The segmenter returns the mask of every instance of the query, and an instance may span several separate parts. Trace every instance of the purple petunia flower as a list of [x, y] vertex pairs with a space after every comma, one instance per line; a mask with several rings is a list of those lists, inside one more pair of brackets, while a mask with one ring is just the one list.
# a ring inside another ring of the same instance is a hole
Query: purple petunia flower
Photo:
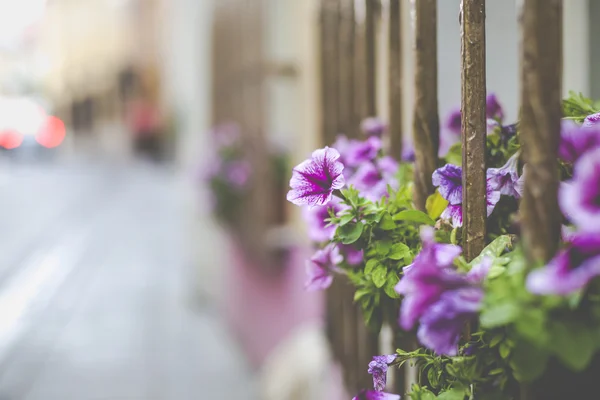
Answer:
[[212, 134], [218, 149], [230, 147], [240, 140], [241, 136], [241, 131], [239, 125], [235, 123], [224, 123], [213, 128], [211, 134]]
[[414, 146], [412, 142], [408, 140], [407, 140], [405, 141], [404, 141], [402, 149], [401, 160], [405, 162], [414, 162], [415, 160], [415, 153]]
[[424, 227], [420, 230], [423, 246], [421, 251], [410, 266], [404, 268], [404, 276], [395, 287], [396, 292], [404, 296], [400, 312], [400, 325], [406, 330], [411, 329], [419, 318], [421, 318], [428, 308], [439, 300], [440, 296], [446, 291], [456, 289], [464, 286], [466, 281], [464, 276], [457, 273], [453, 266], [453, 260], [463, 251], [459, 246], [435, 243], [433, 227]]
[[584, 121], [582, 125], [584, 127], [590, 127], [596, 125], [600, 122], [600, 113], [597, 113], [589, 115], [584, 119]]
[[237, 188], [243, 188], [247, 184], [251, 174], [251, 167], [249, 163], [245, 161], [235, 161], [228, 164], [225, 172], [227, 180], [231, 185]]
[[391, 394], [379, 391], [363, 390], [357, 394], [352, 400], [400, 400], [401, 398], [399, 395]]
[[325, 289], [329, 287], [333, 280], [333, 273], [336, 269], [338, 264], [342, 262], [342, 257], [334, 244], [329, 244], [324, 248], [316, 252], [306, 264], [306, 270], [308, 277], [308, 279], [305, 285], [306, 290], [312, 291]]
[[518, 161], [519, 153], [517, 152], [507, 161], [505, 165], [499, 168], [488, 168], [487, 173], [487, 178], [492, 190], [497, 191], [502, 195], [512, 196], [518, 199], [523, 195], [523, 180], [520, 180], [518, 173]]
[[440, 131], [438, 155], [440, 158], [446, 155], [451, 147], [456, 143], [460, 141], [461, 129], [461, 112], [459, 107], [450, 111], [447, 116], [445, 121]]
[[466, 275], [468, 281], [474, 284], [480, 284], [484, 281], [488, 274], [492, 266], [493, 261], [492, 257], [484, 256], [479, 264], [475, 265], [471, 269]]
[[332, 239], [334, 235], [336, 227], [330, 224], [325, 220], [329, 218], [329, 210], [332, 210], [336, 214], [347, 207], [341, 203], [339, 199], [335, 197], [333, 197], [330, 203], [324, 206], [308, 207], [302, 207], [302, 214], [307, 226], [308, 235], [310, 239], [315, 242], [324, 242]]
[[340, 244], [339, 247], [341, 253], [346, 263], [351, 266], [355, 266], [360, 265], [363, 261], [363, 249], [358, 250], [352, 245], [348, 245]]
[[430, 307], [420, 320], [420, 325], [417, 334], [419, 340], [423, 345], [432, 350], [439, 355], [456, 356], [458, 352], [458, 345], [461, 333], [465, 323], [475, 317], [480, 308], [483, 297], [483, 289], [475, 287], [466, 287], [455, 290], [447, 291], [442, 294], [437, 302]]
[[311, 206], [324, 205], [330, 202], [334, 190], [340, 189], [345, 185], [345, 180], [343, 175], [344, 165], [338, 161], [340, 154], [337, 150], [333, 148], [325, 147], [325, 148], [314, 151], [311, 159], [306, 160], [294, 168], [290, 184], [291, 189], [287, 195], [287, 200], [297, 205], [307, 204]]
[[[451, 221], [453, 227], [461, 227], [463, 222], [462, 208], [462, 204], [452, 204], [448, 198], [449, 197], [454, 199], [458, 198], [458, 193], [460, 193], [460, 199], [462, 202], [462, 184], [457, 187], [456, 171], [449, 173], [439, 174], [437, 178], [435, 178], [437, 172], [451, 164], [447, 164], [446, 166], [439, 169], [434, 172], [434, 184], [439, 183], [439, 190], [441, 195], [450, 202], [440, 216], [443, 219]], [[489, 178], [487, 181], [486, 192], [487, 216], [490, 216], [499, 200], [500, 200], [501, 195], [499, 191], [493, 189]], [[523, 183], [519, 182], [516, 186], [521, 187]], [[461, 170], [460, 171], [462, 174], [462, 169], [456, 166], [452, 166]]]
[[561, 136], [559, 150], [559, 158], [565, 162], [573, 163], [588, 150], [600, 147], [600, 126], [591, 125], [587, 127], [579, 126], [572, 121], [567, 120], [563, 120], [561, 126]]
[[596, 233], [576, 233], [569, 238], [566, 248], [558, 252], [554, 258], [544, 267], [533, 271], [528, 275], [526, 283], [527, 289], [534, 294], [546, 295], [550, 294], [559, 295], [566, 295], [584, 288], [594, 278], [600, 275], [600, 235]]
[[463, 223], [462, 204], [453, 205], [449, 204], [439, 217], [442, 219], [451, 221], [452, 226], [456, 228], [457, 227], [461, 227]]
[[385, 156], [375, 161], [377, 166], [377, 167], [383, 176], [392, 177], [398, 172], [399, 165], [397, 161], [393, 158], [389, 156]]
[[372, 187], [379, 182], [382, 178], [379, 170], [373, 163], [369, 162], [365, 162], [359, 166], [355, 173], [350, 179], [348, 183], [354, 186], [358, 190], [362, 192], [367, 190]]
[[572, 222], [578, 227], [580, 231], [600, 232], [600, 148], [585, 153], [575, 164], [573, 178], [570, 182], [562, 184], [559, 190], [559, 203], [563, 212], [568, 218]]
[[462, 167], [451, 164], [447, 164], [444, 166], [433, 171], [432, 180], [433, 185], [437, 187], [442, 197], [448, 201], [452, 205], [454, 205], [462, 203]]
[[[444, 157], [452, 146], [456, 143], [460, 141], [462, 124], [462, 117], [460, 108], [456, 108], [450, 111], [440, 131], [440, 139], [438, 155], [440, 157]], [[497, 126], [501, 126], [501, 123], [504, 118], [504, 112], [502, 107], [498, 101], [496, 95], [492, 93], [487, 96], [486, 101], [487, 132], [488, 134], [494, 131]]]
[[372, 360], [368, 365], [368, 373], [373, 376], [373, 385], [375, 390], [381, 391], [385, 388], [387, 380], [387, 375], [388, 365], [395, 361], [396, 355], [388, 355], [374, 356]]
[[489, 93], [486, 98], [486, 118], [493, 119], [501, 122], [504, 118], [504, 113], [503, 109], [494, 93]]
[[382, 143], [380, 138], [372, 136], [363, 141], [358, 141], [354, 140], [350, 142], [347, 150], [344, 154], [344, 158], [346, 165], [352, 168], [357, 167], [366, 162], [374, 161], [382, 147]]
[[381, 137], [384, 133], [387, 128], [386, 124], [379, 118], [375, 117], [371, 117], [363, 120], [361, 124], [361, 131], [368, 136], [372, 136]]

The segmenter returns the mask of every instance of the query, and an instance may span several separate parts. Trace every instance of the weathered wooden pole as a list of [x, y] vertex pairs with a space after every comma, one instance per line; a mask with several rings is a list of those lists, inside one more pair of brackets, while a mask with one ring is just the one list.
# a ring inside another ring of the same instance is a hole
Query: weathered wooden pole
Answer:
[[[531, 265], [549, 260], [554, 254], [559, 244], [561, 216], [557, 199], [559, 181], [557, 156], [560, 136], [562, 69], [562, 0], [523, 0], [520, 12], [522, 34], [521, 63], [521, 111], [520, 138], [523, 149], [523, 158], [526, 163], [524, 193], [521, 205], [522, 231], [524, 246]], [[536, 382], [522, 386], [521, 400], [541, 400], [551, 398], [569, 398], [587, 389], [594, 389], [598, 374], [598, 358], [587, 371], [577, 374], [567, 370], [554, 361], [550, 363], [543, 377]]]
[[413, 132], [415, 151], [415, 165], [414, 194], [415, 204], [418, 209], [424, 210], [427, 197], [433, 193], [432, 175], [437, 166], [437, 156], [439, 144], [439, 129], [437, 79], [437, 0], [412, 0], [412, 11], [414, 30], [414, 40], [413, 47], [415, 59], [415, 101], [413, 121]]
[[322, 133], [325, 143], [331, 144], [335, 139], [339, 125], [338, 107], [339, 83], [338, 64], [339, 48], [337, 39], [338, 35], [339, 14], [338, 11], [338, 0], [321, 0], [320, 7], [320, 53], [321, 85], [321, 97], [322, 101], [321, 108]]
[[462, 122], [461, 127], [462, 149], [462, 165], [463, 201], [462, 205], [463, 221], [463, 249], [465, 257], [469, 261], [476, 257], [485, 246], [487, 212], [486, 211], [486, 167], [485, 163], [486, 145], [486, 72], [485, 19], [485, 0], [461, 0], [461, 104]]
[[557, 155], [560, 135], [562, 68], [562, 0], [523, 0], [521, 14], [522, 37], [521, 74], [521, 138], [523, 149], [523, 157], [526, 164], [524, 195], [521, 207], [523, 240], [529, 257], [532, 261], [543, 262], [549, 260], [554, 254], [559, 243], [561, 214], [557, 203], [557, 193], [559, 181]]
[[[388, 7], [388, 100], [389, 115], [388, 122], [388, 133], [390, 140], [390, 152], [393, 157], [400, 161], [402, 154], [403, 134], [402, 82], [403, 84], [401, 19], [402, 15], [402, 7], [401, 0], [389, 0]], [[394, 320], [392, 324], [393, 340], [392, 345], [394, 349], [401, 348], [408, 351], [412, 349], [412, 338], [407, 339], [408, 334], [401, 329]], [[395, 368], [393, 371], [394, 376], [393, 383], [393, 392], [402, 395], [408, 392], [409, 389], [406, 378], [407, 365], [400, 368]]]
[[365, 37], [365, 48], [366, 98], [365, 96], [366, 106], [365, 110], [366, 114], [362, 117], [377, 115], [376, 78], [376, 70], [377, 66], [376, 59], [376, 45], [377, 19], [379, 7], [379, 0], [363, 0], [366, 2], [365, 11], [365, 27], [364, 31]]
[[339, 131], [345, 134], [349, 137], [354, 137], [358, 136], [359, 117], [355, 107], [355, 34], [356, 28], [354, 0], [340, 0], [338, 40], [339, 52], [339, 60], [338, 64], [339, 72]]
[[[358, 81], [361, 87], [358, 92], [359, 106], [357, 110], [359, 117], [356, 121], [356, 127], [362, 118], [377, 115], [376, 86], [376, 35], [379, 12], [379, 0], [358, 0], [353, 2], [360, 7], [355, 8], [355, 31], [358, 48], [356, 52], [356, 74], [360, 75]], [[361, 308], [357, 305], [353, 305], [355, 316], [355, 358], [351, 360], [347, 367], [355, 370], [353, 374], [356, 378], [356, 382], [351, 382], [348, 389], [356, 391], [372, 385], [372, 378], [367, 372], [365, 367], [371, 360], [373, 356], [378, 355], [379, 333], [370, 331], [365, 324]], [[356, 364], [351, 365], [352, 360]], [[351, 293], [355, 292], [353, 287]]]
[[402, 114], [402, 47], [401, 24], [401, 0], [389, 0], [388, 19], [388, 98], [389, 114], [388, 129], [390, 140], [390, 151], [393, 157], [397, 159], [401, 159], [403, 139], [402, 138], [402, 125], [403, 121]]

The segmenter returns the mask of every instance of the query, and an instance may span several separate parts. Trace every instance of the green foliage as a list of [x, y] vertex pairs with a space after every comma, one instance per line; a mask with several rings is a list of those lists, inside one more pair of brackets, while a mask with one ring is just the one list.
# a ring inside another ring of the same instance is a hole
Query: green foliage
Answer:
[[[600, 349], [600, 282], [583, 292], [563, 297], [534, 295], [525, 288], [528, 272], [539, 266], [528, 263], [512, 231], [519, 204], [514, 198], [503, 195], [487, 222], [487, 245], [479, 255], [469, 262], [460, 256], [453, 262], [458, 271], [465, 273], [482, 262], [485, 256], [491, 260], [491, 267], [482, 285], [484, 296], [478, 319], [471, 321], [472, 332], [469, 337], [461, 339], [457, 357], [439, 356], [423, 348], [408, 352], [398, 348], [395, 366], [401, 366], [408, 362], [418, 368], [419, 384], [414, 385], [408, 397], [414, 400], [505, 400], [514, 399], [519, 382], [533, 382], [542, 375], [549, 360], [556, 360], [573, 371], [584, 370]], [[342, 190], [342, 200], [349, 208], [337, 215], [331, 215], [330, 223], [337, 227], [333, 242], [352, 245], [363, 251], [364, 264], [357, 266], [342, 265], [343, 272], [355, 287], [354, 301], [360, 305], [366, 322], [371, 329], [379, 330], [384, 321], [395, 325], [401, 299], [394, 289], [403, 276], [403, 270], [421, 250], [419, 232], [422, 226], [435, 226], [436, 242], [461, 245], [462, 229], [453, 227], [439, 218], [449, 204], [437, 191], [426, 200], [426, 213], [416, 209], [413, 203], [413, 171], [411, 164], [402, 164], [398, 173], [398, 190], [389, 189], [390, 196], [375, 203], [367, 200], [353, 187]], [[487, 135], [486, 168], [501, 167], [520, 150], [519, 133], [507, 136], [518, 128], [516, 124], [508, 127], [499, 127]], [[600, 109], [599, 104], [572, 92], [563, 104], [566, 117], [579, 121]], [[462, 146], [458, 143], [450, 148], [444, 161], [457, 165], [462, 163]], [[570, 166], [561, 164], [561, 178], [569, 178], [573, 172]]]
[[580, 123], [584, 120], [586, 116], [596, 113], [600, 111], [600, 104], [588, 98], [584, 97], [581, 93], [577, 93], [573, 91], [569, 91], [569, 97], [563, 100], [563, 113], [565, 117]]
[[430, 218], [434, 220], [438, 219], [442, 213], [446, 208], [448, 204], [448, 201], [442, 197], [440, 193], [436, 189], [435, 193], [429, 196], [426, 202], [426, 207], [427, 213]]

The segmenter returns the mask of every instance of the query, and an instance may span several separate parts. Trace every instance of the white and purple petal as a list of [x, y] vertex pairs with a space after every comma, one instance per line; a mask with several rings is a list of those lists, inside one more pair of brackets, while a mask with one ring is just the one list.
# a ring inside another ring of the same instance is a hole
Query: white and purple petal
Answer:
[[426, 347], [432, 350], [438, 355], [455, 356], [458, 354], [458, 345], [461, 333], [464, 327], [465, 323], [475, 317], [481, 306], [483, 298], [483, 289], [474, 287], [466, 287], [455, 290], [446, 292], [442, 294], [437, 302], [431, 306], [421, 319], [419, 328], [417, 334], [419, 341]]
[[559, 189], [559, 202], [561, 209], [568, 219], [576, 225], [580, 231], [600, 232], [600, 148], [588, 152], [575, 163], [573, 179], [570, 182], [562, 184]]
[[344, 165], [338, 161], [340, 154], [336, 149], [325, 147], [325, 148], [314, 151], [311, 159], [306, 160], [294, 168], [290, 182], [291, 189], [287, 195], [287, 199], [294, 204], [299, 205], [319, 206], [328, 204], [331, 200], [333, 191], [341, 188], [345, 185], [345, 180], [343, 175]]
[[487, 173], [487, 178], [492, 190], [501, 192], [499, 194], [520, 198], [522, 195], [522, 186], [519, 180], [520, 178], [518, 174], [518, 161], [519, 153], [515, 153], [501, 168], [488, 168]]
[[574, 163], [587, 151], [600, 147], [600, 125], [579, 126], [572, 121], [563, 119], [561, 127], [561, 135], [559, 149], [559, 158], [565, 162]]
[[333, 280], [333, 272], [337, 269], [337, 265], [342, 262], [343, 259], [337, 248], [334, 244], [329, 244], [324, 248], [316, 252], [306, 264], [306, 270], [308, 278], [304, 288], [309, 291], [322, 290], [328, 288], [331, 284]]
[[352, 400], [400, 400], [401, 398], [399, 395], [386, 393], [381, 391], [369, 390], [363, 390], [357, 394]]
[[375, 117], [370, 117], [363, 120], [361, 124], [361, 129], [365, 135], [370, 136], [374, 136], [381, 137], [384, 133], [387, 127], [385, 123], [379, 118]]
[[453, 205], [449, 204], [439, 217], [442, 219], [451, 221], [451, 224], [453, 228], [462, 227], [463, 221], [462, 208], [462, 204]]
[[460, 204], [462, 201], [462, 167], [451, 164], [446, 164], [446, 165], [435, 170], [432, 175], [432, 182], [434, 186], [438, 187], [438, 189], [443, 198], [453, 205]]

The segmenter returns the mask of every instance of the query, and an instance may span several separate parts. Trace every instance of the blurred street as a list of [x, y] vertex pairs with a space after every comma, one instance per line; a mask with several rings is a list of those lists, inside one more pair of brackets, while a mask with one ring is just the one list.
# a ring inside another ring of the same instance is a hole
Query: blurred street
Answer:
[[191, 275], [183, 252], [185, 218], [176, 174], [164, 167], [124, 160], [120, 165], [99, 161], [65, 161], [31, 164], [3, 161], [0, 171], [0, 288], [0, 400], [73, 400], [104, 399], [117, 400], [254, 399], [253, 388], [249, 373], [233, 341], [210, 304], [195, 304], [190, 288]]

